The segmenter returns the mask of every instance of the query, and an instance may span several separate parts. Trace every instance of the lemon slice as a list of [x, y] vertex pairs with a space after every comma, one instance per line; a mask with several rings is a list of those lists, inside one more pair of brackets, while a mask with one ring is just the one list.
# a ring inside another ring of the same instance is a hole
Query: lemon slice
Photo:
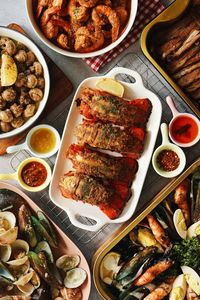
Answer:
[[103, 78], [105, 79], [100, 79], [98, 82], [97, 80], [96, 87], [111, 94], [119, 97], [123, 97], [124, 91], [124, 86], [122, 84], [115, 80], [111, 78]]
[[13, 59], [10, 55], [6, 54], [2, 54], [1, 75], [1, 85], [4, 86], [10, 86], [15, 83], [15, 81], [17, 80], [18, 70], [17, 72], [17, 67], [14, 60]]
[[187, 233], [187, 229], [184, 216], [181, 209], [177, 209], [174, 214], [173, 217], [173, 221], [177, 232], [182, 239], [186, 239]]
[[185, 266], [181, 266], [182, 272], [184, 273], [185, 277], [186, 280], [190, 288], [199, 296], [200, 294], [200, 278], [198, 274], [197, 274], [195, 270], [194, 271], [191, 267]]
[[184, 300], [185, 298], [187, 286], [186, 281], [184, 274], [180, 274], [175, 280], [173, 284], [172, 289], [169, 296], [169, 300]]
[[120, 254], [119, 254], [115, 252], [111, 252], [107, 254], [103, 259], [100, 266], [100, 276], [102, 280], [103, 281], [108, 284], [111, 285], [113, 281], [115, 275], [119, 270], [122, 267], [118, 266], [118, 265], [120, 258]]

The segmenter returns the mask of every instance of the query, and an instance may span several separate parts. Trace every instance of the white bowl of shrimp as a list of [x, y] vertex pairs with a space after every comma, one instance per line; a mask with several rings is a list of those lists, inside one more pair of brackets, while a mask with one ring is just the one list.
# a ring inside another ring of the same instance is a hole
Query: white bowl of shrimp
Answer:
[[78, 58], [86, 58], [101, 55], [115, 48], [126, 37], [134, 23], [137, 11], [138, 4], [138, 0], [59, 0], [26, 0], [26, 7], [29, 20], [38, 37], [48, 46], [55, 51], [66, 56]]
[[45, 60], [42, 54], [36, 45], [26, 36], [14, 30], [4, 27], [0, 27], [0, 53], [1, 68], [0, 91], [0, 139], [7, 138], [17, 135], [29, 128], [38, 118], [42, 112], [48, 99], [50, 84], [50, 80], [48, 68]]

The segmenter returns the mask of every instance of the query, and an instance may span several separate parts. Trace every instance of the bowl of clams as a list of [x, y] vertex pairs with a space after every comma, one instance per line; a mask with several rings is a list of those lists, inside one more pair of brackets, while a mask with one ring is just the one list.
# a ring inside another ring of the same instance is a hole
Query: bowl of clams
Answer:
[[137, 11], [138, 4], [138, 0], [54, 0], [50, 1], [46, 0], [26, 0], [26, 7], [29, 20], [39, 38], [48, 46], [55, 51], [66, 56], [79, 58], [83, 58], [97, 56], [107, 52], [115, 47], [126, 37], [134, 23]]
[[42, 54], [36, 45], [28, 38], [24, 35], [8, 28], [0, 27], [0, 139], [10, 137], [18, 134], [25, 130], [33, 124], [42, 112], [46, 104], [48, 97], [50, 85], [49, 71], [45, 60]]

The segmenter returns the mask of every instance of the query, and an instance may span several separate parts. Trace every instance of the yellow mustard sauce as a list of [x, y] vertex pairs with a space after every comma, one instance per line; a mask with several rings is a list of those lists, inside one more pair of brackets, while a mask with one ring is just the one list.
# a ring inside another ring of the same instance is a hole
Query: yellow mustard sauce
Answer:
[[50, 129], [44, 128], [40, 128], [33, 133], [30, 140], [30, 145], [33, 150], [37, 152], [42, 154], [50, 152], [53, 150], [56, 144], [56, 139], [55, 135]]

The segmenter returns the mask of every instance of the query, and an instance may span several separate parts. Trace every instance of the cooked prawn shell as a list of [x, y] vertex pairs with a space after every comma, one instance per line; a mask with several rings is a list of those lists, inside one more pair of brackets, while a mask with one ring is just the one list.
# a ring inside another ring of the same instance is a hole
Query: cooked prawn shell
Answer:
[[169, 294], [172, 288], [172, 284], [166, 283], [164, 282], [162, 283], [154, 290], [148, 295], [144, 298], [142, 299], [145, 300], [160, 300], [162, 299]]
[[161, 260], [147, 269], [144, 273], [135, 280], [134, 281], [134, 285], [139, 286], [141, 286], [147, 284], [151, 282], [161, 273], [165, 271], [173, 265], [173, 261], [170, 259], [165, 259]]
[[158, 221], [154, 218], [152, 214], [148, 214], [147, 217], [147, 218], [150, 228], [151, 229], [156, 240], [165, 248], [169, 247], [171, 244], [170, 240], [167, 234], [163, 228]]
[[186, 179], [182, 182], [181, 182], [175, 190], [174, 199], [175, 204], [177, 204], [177, 205], [182, 211], [187, 224], [188, 226], [190, 223], [190, 211], [187, 198], [188, 197], [188, 193], [190, 189], [190, 181], [187, 179]]
[[104, 35], [100, 28], [96, 26], [96, 27], [89, 28], [85, 26], [83, 26], [78, 29], [75, 34], [75, 44], [74, 46], [76, 51], [82, 53], [86, 53], [94, 51], [99, 49], [104, 43]]

